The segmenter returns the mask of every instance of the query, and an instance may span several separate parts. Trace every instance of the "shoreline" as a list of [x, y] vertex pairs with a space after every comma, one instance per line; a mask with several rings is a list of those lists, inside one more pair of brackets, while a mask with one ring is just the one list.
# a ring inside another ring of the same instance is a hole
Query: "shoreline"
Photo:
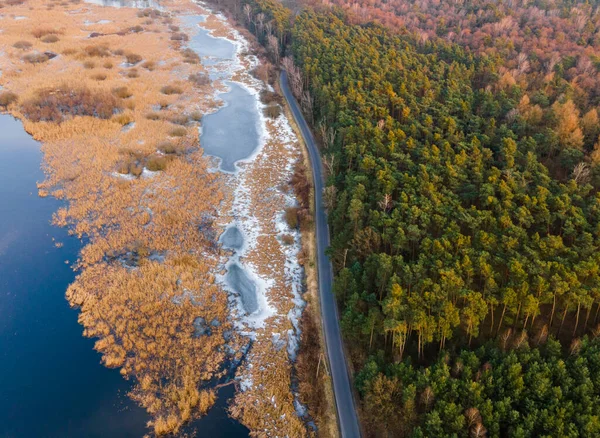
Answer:
[[[13, 23], [0, 36], [0, 46], [9, 49], [0, 60], [0, 83], [20, 96], [8, 109], [42, 145], [47, 180], [38, 185], [40, 197], [49, 195], [67, 201], [69, 206], [56, 212], [54, 222], [87, 241], [76, 265], [78, 276], [66, 294], [72, 306], [80, 308], [79, 321], [85, 327], [84, 336], [96, 338], [96, 350], [103, 354], [103, 363], [136, 382], [130, 396], [155, 417], [151, 424], [156, 435], [179, 430], [181, 426], [206, 412], [215, 401], [214, 389], [198, 390], [200, 381], [211, 381], [222, 374], [219, 364], [246, 353], [246, 339], [252, 338], [250, 350], [235, 374], [244, 390], [237, 393], [231, 411], [235, 417], [255, 431], [268, 429], [275, 434], [306, 435], [297, 398], [292, 392], [292, 367], [300, 334], [298, 322], [304, 305], [298, 260], [300, 233], [289, 228], [283, 219], [286, 208], [295, 203], [289, 184], [294, 162], [299, 159], [298, 142], [283, 114], [274, 120], [266, 118], [260, 92], [271, 87], [249, 75], [259, 64], [258, 57], [248, 53], [250, 44], [223, 15], [209, 12], [201, 27], [217, 26], [208, 31], [215, 38], [231, 37], [237, 47], [231, 79], [216, 78], [207, 94], [205, 86], [191, 88], [184, 78], [193, 71], [205, 74], [207, 66], [178, 61], [183, 49], [179, 40], [172, 39], [181, 32], [169, 12], [182, 8], [190, 15], [207, 9], [202, 6], [169, 1], [161, 12], [120, 8], [118, 14], [106, 7], [80, 3], [59, 8], [34, 0], [14, 8], [26, 12], [27, 29]], [[260, 128], [259, 145], [250, 156], [236, 162], [236, 173], [219, 173], [208, 163], [216, 161], [197, 148], [202, 126], [188, 120], [183, 137], [174, 137], [177, 117], [200, 109], [204, 114], [220, 112], [219, 97], [227, 80], [237, 83], [254, 96]], [[223, 294], [218, 272], [223, 266], [223, 256], [211, 243], [236, 216], [248, 242], [238, 260], [262, 288], [267, 312], [259, 323], [232, 315], [231, 293]], [[66, 117], [58, 123], [32, 121], [23, 106], [45, 90], [71, 86], [66, 78], [74, 74], [84, 77], [76, 86], [114, 94], [123, 109], [108, 120], [91, 117]], [[57, 35], [56, 58], [29, 65], [23, 63], [21, 50], [10, 48], [20, 36], [30, 39], [37, 54], [43, 45], [28, 33], [29, 28], [45, 25], [48, 13], [57, 17], [47, 35]], [[182, 93], [156, 93], [156, 82], [182, 87]], [[118, 58], [134, 50], [144, 52], [138, 62], [117, 63]], [[200, 312], [202, 321], [219, 321], [205, 337], [205, 328], [195, 326]], [[152, 144], [164, 135], [175, 154]], [[130, 325], [143, 327], [154, 342], [140, 338]], [[157, 333], [172, 330], [183, 333], [175, 341]], [[118, 30], [139, 20], [141, 30]], [[92, 49], [110, 41], [121, 48]], [[175, 406], [166, 399], [173, 393], [181, 394]], [[83, 36], [77, 28], [100, 35], [93, 38]], [[170, 386], [162, 389], [155, 385], [166, 378]], [[284, 235], [293, 237], [292, 245], [283, 243]], [[85, 55], [97, 49], [107, 55]], [[177, 357], [189, 358], [179, 366]], [[198, 222], [198, 231], [189, 227]]]

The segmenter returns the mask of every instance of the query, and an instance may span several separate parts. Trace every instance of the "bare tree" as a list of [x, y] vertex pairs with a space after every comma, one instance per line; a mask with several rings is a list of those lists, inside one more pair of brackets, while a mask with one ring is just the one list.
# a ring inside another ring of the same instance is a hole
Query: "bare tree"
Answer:
[[584, 162], [580, 162], [580, 163], [576, 165], [572, 173], [573, 178], [578, 185], [580, 185], [588, 183], [590, 179], [590, 170], [588, 164]]
[[260, 13], [256, 15], [255, 19], [255, 23], [257, 31], [257, 37], [260, 32], [262, 35], [264, 28], [264, 21], [265, 17], [264, 13]]
[[326, 149], [333, 145], [336, 135], [336, 131], [331, 127], [327, 127], [327, 125], [323, 122], [321, 122], [319, 127], [320, 129], [320, 134], [322, 139], [323, 145]]
[[301, 99], [302, 95], [303, 85], [302, 77], [299, 67], [295, 66], [293, 60], [289, 57], [287, 57], [282, 60], [282, 64], [288, 75], [290, 85], [292, 92], [297, 99]]
[[514, 349], [518, 349], [526, 345], [527, 345], [528, 336], [526, 330], [522, 330], [520, 335], [515, 339], [514, 344]]
[[246, 4], [243, 9], [246, 18], [247, 24], [248, 24], [252, 22], [252, 9], [250, 5], [248, 4]]
[[327, 176], [335, 173], [335, 157], [332, 153], [327, 156], [323, 156], [323, 164], [325, 168], [326, 174]]
[[477, 423], [471, 428], [470, 433], [470, 437], [473, 438], [485, 438], [487, 435], [487, 431], [485, 427], [481, 423]]
[[335, 207], [336, 198], [337, 192], [337, 188], [333, 185], [332, 185], [325, 187], [323, 190], [323, 203], [326, 209], [330, 211]]
[[270, 34], [269, 34], [267, 38], [268, 44], [268, 51], [270, 54], [272, 58], [274, 64], [277, 65], [279, 64], [279, 44], [278, 40], [274, 35]]
[[267, 35], [272, 35], [273, 33], [273, 23], [274, 22], [270, 21], [265, 24], [265, 31]]
[[544, 325], [540, 331], [537, 338], [536, 345], [540, 345], [540, 344], [545, 342], [547, 338], [548, 334], [548, 327], [545, 323]]
[[379, 207], [384, 211], [387, 213], [391, 210], [393, 203], [392, 198], [390, 194], [385, 194], [383, 198], [379, 203]]
[[313, 99], [309, 91], [305, 90], [302, 94], [301, 103], [301, 105], [303, 112], [311, 118], [311, 124], [313, 121]]
[[574, 338], [576, 339], [573, 339], [570, 345], [570, 355], [576, 355], [580, 352], [582, 345], [581, 340], [578, 338]]
[[420, 401], [423, 406], [426, 410], [430, 410], [429, 409], [434, 400], [434, 395], [433, 391], [430, 386], [427, 386], [423, 391], [420, 398]]
[[478, 409], [474, 407], [471, 407], [466, 410], [464, 414], [467, 422], [468, 427], [470, 428], [479, 423], [481, 423], [482, 419], [482, 418]]
[[512, 334], [512, 329], [508, 328], [509, 329], [505, 330], [500, 339], [502, 344], [502, 349], [505, 350], [506, 350], [506, 345]]

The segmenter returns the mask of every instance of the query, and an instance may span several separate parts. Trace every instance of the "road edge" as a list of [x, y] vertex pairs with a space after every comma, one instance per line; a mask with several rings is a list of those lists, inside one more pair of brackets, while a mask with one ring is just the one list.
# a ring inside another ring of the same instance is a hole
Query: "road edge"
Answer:
[[[319, 295], [319, 308], [321, 312], [321, 330], [324, 338], [328, 364], [332, 379], [339, 431], [342, 438], [361, 438], [361, 427], [358, 418], [358, 411], [354, 393], [351, 383], [351, 375], [346, 357], [346, 353], [339, 325], [339, 313], [336, 300], [332, 295], [333, 268], [325, 253], [325, 250], [318, 245], [319, 235], [326, 238], [326, 245], [329, 245], [330, 239], [326, 213], [322, 210], [318, 211], [320, 195], [318, 187], [323, 185], [322, 164], [313, 134], [303, 117], [295, 100], [288, 87], [284, 87], [284, 82], [287, 82], [287, 73], [282, 69], [279, 75], [278, 82], [288, 108], [300, 132], [300, 136], [308, 153], [313, 179], [313, 194], [315, 225], [316, 252]], [[339, 340], [339, 345], [331, 345], [334, 341], [327, 334], [325, 317], [323, 311], [325, 298], [329, 298], [329, 305], [335, 317], [329, 328], [334, 330]], [[335, 352], [343, 364], [344, 372], [337, 373], [332, 365], [332, 350], [337, 350]], [[328, 297], [321, 283], [328, 283], [330, 297]], [[318, 269], [321, 263], [328, 264], [328, 270]], [[343, 409], [340, 399], [346, 397]], [[298, 120], [297, 111], [303, 120]], [[349, 400], [352, 409], [347, 409]], [[340, 395], [340, 391], [344, 391], [344, 396]], [[319, 227], [319, 218], [322, 222]], [[306, 129], [302, 129], [303, 123]]]

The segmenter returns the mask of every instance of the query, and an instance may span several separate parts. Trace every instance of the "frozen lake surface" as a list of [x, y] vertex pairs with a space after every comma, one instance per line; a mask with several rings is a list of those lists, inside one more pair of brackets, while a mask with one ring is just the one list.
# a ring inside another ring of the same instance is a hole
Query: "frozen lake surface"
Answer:
[[124, 7], [136, 8], [143, 9], [147, 8], [160, 9], [160, 2], [157, 0], [85, 0], [86, 3], [94, 4], [102, 6], [115, 7], [119, 8]]
[[228, 228], [222, 235], [220, 239], [223, 247], [229, 249], [234, 249], [238, 250], [241, 249], [244, 243], [244, 239], [242, 234], [237, 226], [233, 226]]
[[225, 106], [214, 113], [204, 116], [202, 122], [202, 133], [200, 142], [206, 154], [220, 158], [220, 170], [227, 172], [233, 172], [237, 170], [235, 163], [250, 157], [259, 145], [258, 119], [259, 115], [256, 106], [256, 98], [240, 85], [232, 82], [226, 82], [231, 90], [218, 96], [225, 102]]
[[245, 311], [249, 314], [256, 312], [259, 308], [257, 300], [257, 295], [256, 286], [252, 280], [248, 276], [243, 268], [238, 263], [234, 263], [229, 266], [226, 279], [229, 284], [234, 290], [240, 294], [241, 300]]

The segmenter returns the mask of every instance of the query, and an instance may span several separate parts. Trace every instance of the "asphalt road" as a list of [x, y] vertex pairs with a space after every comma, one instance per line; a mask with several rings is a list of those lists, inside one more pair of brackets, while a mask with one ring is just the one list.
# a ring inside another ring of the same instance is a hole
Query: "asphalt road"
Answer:
[[332, 290], [333, 270], [330, 261], [325, 252], [330, 243], [330, 239], [326, 212], [322, 203], [322, 195], [324, 183], [321, 158], [315, 140], [289, 87], [286, 72], [282, 70], [280, 80], [282, 91], [287, 101], [306, 144], [309, 152], [314, 182], [318, 277], [323, 328], [332, 379], [338, 417], [338, 422], [342, 438], [359, 438], [361, 435], [343, 346], [337, 306]]

